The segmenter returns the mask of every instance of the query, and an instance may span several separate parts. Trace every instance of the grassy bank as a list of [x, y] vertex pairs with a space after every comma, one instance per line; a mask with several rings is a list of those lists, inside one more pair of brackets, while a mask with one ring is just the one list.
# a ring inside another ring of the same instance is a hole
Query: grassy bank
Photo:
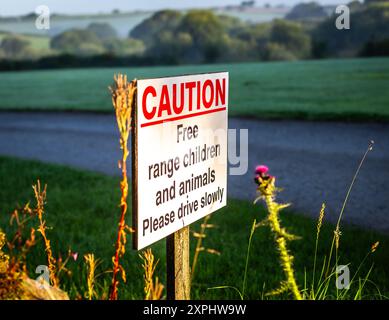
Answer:
[[166, 67], [72, 69], [64, 70], [12, 72], [0, 72], [0, 109], [23, 110], [35, 109], [46, 110], [74, 110], [112, 112], [112, 108], [107, 86], [111, 84], [114, 73], [123, 72], [131, 78], [144, 78], [214, 71], [230, 71], [230, 91], [229, 112], [231, 116], [244, 116], [264, 118], [284, 118], [342, 120], [389, 120], [389, 57], [373, 59], [348, 59], [288, 62], [254, 63]]
[[[49, 226], [54, 227], [48, 233], [56, 257], [60, 252], [64, 257], [69, 247], [80, 254], [78, 260], [69, 262], [68, 266], [72, 273], [71, 277], [64, 276], [62, 280], [63, 287], [74, 298], [86, 291], [86, 271], [82, 257], [86, 253], [92, 252], [103, 261], [97, 271], [99, 273], [109, 268], [112, 254], [119, 211], [119, 179], [98, 174], [79, 171], [60, 166], [50, 165], [29, 161], [0, 157], [0, 227], [10, 234], [9, 215], [15, 207], [23, 205], [30, 200], [34, 203], [31, 185], [39, 178], [48, 185], [47, 212], [47, 221]], [[205, 253], [200, 256], [192, 291], [193, 298], [213, 299], [239, 298], [233, 290], [207, 290], [211, 287], [225, 285], [241, 287], [243, 278], [248, 237], [253, 220], [261, 220], [265, 215], [263, 209], [248, 202], [229, 199], [228, 206], [215, 214], [210, 221], [219, 227], [209, 230], [204, 246], [216, 249], [222, 252], [220, 256]], [[340, 265], [350, 263], [350, 270], [352, 275], [374, 242], [381, 241], [378, 249], [366, 262], [359, 275], [364, 276], [373, 262], [374, 268], [370, 278], [380, 289], [382, 294], [389, 295], [389, 272], [387, 265], [389, 258], [389, 237], [372, 232], [345, 226], [342, 230], [340, 250]], [[254, 235], [248, 269], [247, 298], [260, 299], [263, 293], [275, 288], [284, 277], [277, 261], [277, 253], [274, 248], [272, 237], [266, 227], [257, 229]], [[315, 246], [316, 222], [291, 211], [282, 214], [283, 223], [291, 233], [302, 236], [302, 240], [291, 242], [291, 250], [295, 257], [295, 267], [299, 284], [303, 285], [305, 267], [310, 280]], [[128, 281], [126, 285], [119, 288], [120, 299], [143, 298], [141, 262], [137, 252], [128, 247], [123, 263], [127, 273]], [[43, 244], [40, 241], [29, 256], [29, 270], [33, 278], [38, 277], [33, 273], [37, 265], [46, 264]], [[328, 254], [334, 226], [325, 224], [322, 231], [319, 247], [319, 266], [324, 255]], [[153, 245], [155, 256], [160, 259], [156, 273], [165, 284], [165, 251], [164, 240]], [[100, 294], [110, 284], [110, 274], [103, 274], [98, 279], [100, 285], [97, 289]], [[372, 284], [368, 282], [365, 293], [365, 298], [370, 298], [378, 292]], [[198, 223], [191, 226], [192, 230], [200, 228]], [[195, 243], [194, 238], [191, 242], [192, 254]], [[37, 228], [37, 220], [33, 225]]]

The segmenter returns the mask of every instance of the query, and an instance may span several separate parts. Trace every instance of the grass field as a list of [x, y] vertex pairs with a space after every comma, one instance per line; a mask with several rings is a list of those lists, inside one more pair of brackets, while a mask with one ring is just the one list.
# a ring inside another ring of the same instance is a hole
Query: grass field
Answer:
[[389, 120], [389, 58], [372, 59], [325, 60], [315, 61], [257, 63], [165, 67], [76, 69], [42, 71], [8, 72], [0, 73], [0, 109], [24, 110], [28, 109], [57, 110], [112, 111], [112, 107], [107, 87], [111, 84], [114, 73], [123, 72], [131, 78], [143, 78], [226, 70], [230, 72], [230, 93], [229, 112], [231, 116], [244, 116], [266, 118], [340, 119], [363, 120]]
[[[60, 251], [64, 256], [69, 247], [80, 254], [78, 260], [69, 262], [68, 266], [72, 271], [72, 278], [63, 278], [63, 287], [74, 298], [86, 290], [86, 270], [81, 256], [90, 252], [104, 261], [96, 273], [102, 272], [110, 267], [110, 260], [114, 250], [113, 246], [119, 213], [119, 179], [42, 163], [0, 157], [0, 227], [10, 233], [8, 222], [9, 214], [15, 207], [20, 206], [33, 199], [31, 185], [39, 178], [48, 185], [47, 216], [48, 225], [54, 227], [48, 231], [56, 257]], [[214, 299], [240, 298], [233, 290], [206, 290], [212, 286], [231, 285], [241, 288], [249, 233], [253, 219], [261, 220], [264, 216], [263, 209], [248, 202], [229, 199], [228, 205], [212, 217], [210, 221], [219, 227], [210, 229], [203, 245], [221, 251], [221, 256], [201, 254], [192, 290], [193, 298]], [[350, 263], [351, 277], [374, 242], [380, 241], [379, 249], [365, 262], [360, 275], [364, 276], [373, 262], [375, 266], [370, 278], [380, 289], [382, 294], [389, 296], [389, 270], [386, 265], [389, 260], [389, 237], [347, 226], [342, 228], [339, 264]], [[275, 288], [284, 276], [277, 262], [277, 253], [274, 248], [272, 237], [266, 227], [258, 228], [254, 236], [248, 270], [247, 298], [260, 299], [263, 293]], [[300, 287], [304, 284], [304, 269], [306, 268], [308, 279], [311, 277], [317, 222], [287, 210], [283, 215], [283, 222], [290, 232], [302, 236], [303, 239], [291, 243], [291, 250], [295, 257], [295, 266]], [[128, 246], [123, 263], [127, 273], [128, 283], [119, 289], [121, 299], [143, 298], [142, 285], [141, 261], [137, 253]], [[334, 226], [324, 224], [319, 247], [319, 257], [323, 258], [328, 253]], [[38, 277], [33, 273], [37, 265], [46, 264], [43, 245], [39, 243], [30, 256], [29, 269], [33, 278]], [[160, 260], [156, 273], [165, 284], [165, 253], [164, 240], [153, 245], [154, 253]], [[98, 292], [110, 284], [110, 274], [103, 274], [98, 281], [103, 286], [98, 288]], [[372, 284], [368, 282], [365, 298], [372, 298], [377, 292]], [[198, 229], [199, 223], [191, 226], [192, 230]], [[191, 240], [191, 244], [193, 253], [195, 241]]]

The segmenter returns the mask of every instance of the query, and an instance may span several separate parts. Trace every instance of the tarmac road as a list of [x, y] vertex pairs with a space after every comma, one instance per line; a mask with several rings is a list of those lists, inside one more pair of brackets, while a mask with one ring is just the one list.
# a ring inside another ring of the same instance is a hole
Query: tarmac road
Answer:
[[[269, 165], [271, 173], [277, 177], [277, 185], [285, 189], [279, 196], [280, 200], [293, 203], [293, 208], [305, 214], [316, 218], [323, 201], [328, 206], [326, 219], [336, 221], [350, 182], [370, 140], [375, 140], [374, 150], [369, 154], [354, 187], [344, 214], [344, 223], [351, 223], [389, 233], [389, 124], [366, 123], [318, 122], [292, 121], [263, 121], [231, 118], [229, 122], [229, 128], [249, 129], [249, 142], [248, 173], [240, 176], [228, 176], [228, 197], [251, 200], [255, 199], [255, 185], [253, 181], [253, 170], [258, 163]], [[31, 112], [27, 113], [0, 112], [0, 154], [28, 159], [34, 159], [114, 175], [120, 174], [117, 165], [120, 154], [116, 124], [113, 114], [57, 113]]]

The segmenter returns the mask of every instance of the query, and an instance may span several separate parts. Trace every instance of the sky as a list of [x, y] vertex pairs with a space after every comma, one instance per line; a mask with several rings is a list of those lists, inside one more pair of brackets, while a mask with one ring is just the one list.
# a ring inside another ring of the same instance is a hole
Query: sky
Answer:
[[[236, 5], [240, 3], [240, 0], [155, 0], [145, 0], [141, 1], [131, 0], [92, 0], [88, 1], [72, 0], [12, 0], [2, 0], [0, 7], [0, 16], [15, 16], [24, 14], [34, 12], [36, 7], [40, 5], [47, 5], [52, 13], [76, 14], [93, 13], [106, 13], [110, 12], [114, 9], [118, 9], [122, 11], [145, 10], [155, 10], [167, 8], [178, 9], [201, 7], [221, 6], [230, 5]], [[256, 5], [262, 5], [269, 2], [271, 5], [284, 4], [290, 6], [303, 1], [299, 0], [257, 0]], [[322, 4], [337, 4], [349, 1], [335, 0], [317, 0]]]

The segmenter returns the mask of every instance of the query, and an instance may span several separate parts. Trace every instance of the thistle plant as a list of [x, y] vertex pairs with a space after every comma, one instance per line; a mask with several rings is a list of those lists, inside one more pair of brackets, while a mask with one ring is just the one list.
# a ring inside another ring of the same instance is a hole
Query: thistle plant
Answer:
[[255, 182], [256, 182], [258, 186], [257, 190], [260, 196], [254, 202], [263, 199], [266, 205], [268, 212], [267, 218], [256, 226], [268, 225], [270, 228], [274, 236], [275, 243], [279, 252], [279, 258], [280, 264], [285, 274], [286, 280], [282, 281], [279, 288], [268, 293], [268, 295], [274, 295], [289, 291], [293, 294], [294, 298], [301, 301], [303, 298], [300, 292], [294, 275], [293, 262], [294, 257], [290, 253], [287, 247], [287, 241], [296, 240], [298, 237], [287, 232], [286, 229], [281, 226], [279, 215], [281, 210], [289, 206], [289, 204], [280, 204], [275, 201], [276, 194], [279, 190], [275, 185], [276, 178], [267, 174], [268, 170], [268, 167], [261, 165], [256, 168]]
[[113, 266], [113, 273], [110, 291], [110, 299], [113, 300], [117, 299], [118, 289], [118, 274], [120, 270], [123, 282], [126, 282], [126, 275], [125, 271], [121, 265], [119, 260], [125, 254], [126, 236], [126, 232], [133, 232], [133, 229], [126, 224], [126, 220], [128, 191], [127, 168], [126, 162], [129, 154], [128, 145], [128, 140], [131, 129], [132, 121], [132, 113], [135, 101], [136, 85], [136, 80], [128, 82], [126, 76], [120, 74], [114, 77], [114, 86], [109, 88], [112, 95], [112, 101], [115, 111], [116, 118], [120, 136], [120, 147], [122, 151], [122, 158], [119, 162], [119, 168], [121, 168], [122, 175], [122, 179], [120, 183], [121, 195], [120, 205], [121, 213], [118, 228], [117, 238], [115, 246], [115, 253], [112, 258]]

